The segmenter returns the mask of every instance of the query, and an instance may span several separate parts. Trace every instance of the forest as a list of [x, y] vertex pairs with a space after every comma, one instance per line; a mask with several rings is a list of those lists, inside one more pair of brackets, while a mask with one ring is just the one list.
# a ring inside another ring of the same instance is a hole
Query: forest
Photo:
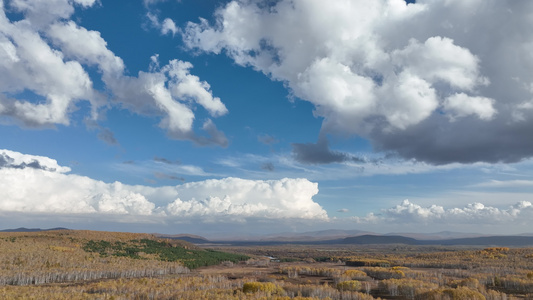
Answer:
[[199, 246], [181, 240], [160, 238], [149, 234], [66, 230], [39, 232], [0, 232], [0, 299], [7, 299], [332, 299], [533, 299], [533, 248], [408, 245], [284, 245], [262, 246], [205, 245]]

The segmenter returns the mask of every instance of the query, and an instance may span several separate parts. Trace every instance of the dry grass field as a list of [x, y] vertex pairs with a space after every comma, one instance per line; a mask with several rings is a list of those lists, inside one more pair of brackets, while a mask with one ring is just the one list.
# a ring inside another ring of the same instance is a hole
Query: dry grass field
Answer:
[[0, 233], [0, 299], [533, 299], [533, 248], [470, 248], [396, 245], [392, 246], [308, 245], [256, 246], [213, 246], [201, 248], [183, 241], [162, 239], [146, 234], [62, 230], [30, 233]]

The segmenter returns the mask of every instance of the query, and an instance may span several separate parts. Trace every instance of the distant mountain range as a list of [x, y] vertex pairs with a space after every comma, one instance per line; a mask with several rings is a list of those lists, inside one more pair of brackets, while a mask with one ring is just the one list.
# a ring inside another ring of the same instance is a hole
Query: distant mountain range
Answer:
[[392, 235], [408, 237], [413, 238], [419, 240], [443, 240], [447, 239], [470, 238], [477, 237], [486, 236], [478, 233], [466, 233], [446, 231], [442, 231], [435, 233], [392, 233], [384, 234], [388, 236]]
[[439, 240], [465, 238], [479, 237], [487, 235], [476, 233], [467, 233], [447, 231], [432, 233], [392, 233], [382, 234], [370, 231], [352, 230], [328, 229], [330, 230], [313, 231], [298, 233], [291, 232], [289, 233], [280, 233], [264, 235], [247, 236], [231, 235], [226, 235], [220, 238], [212, 239], [212, 241], [226, 241], [230, 240], [241, 241], [251, 241], [255, 242], [260, 241], [286, 241], [290, 242], [303, 241], [321, 241], [339, 239], [364, 235], [389, 236], [399, 236], [408, 237], [419, 240]]
[[45, 231], [64, 230], [69, 230], [68, 228], [64, 228], [60, 227], [47, 229], [33, 228], [29, 228], [19, 227], [21, 228], [0, 230], [0, 232], [36, 232]]
[[193, 240], [189, 235], [161, 236], [163, 237], [181, 239], [198, 244], [227, 244], [247, 246], [260, 245], [303, 244], [311, 245], [340, 244], [368, 245], [377, 244], [433, 245], [454, 246], [464, 245], [475, 246], [533, 246], [533, 234], [525, 234], [510, 236], [491, 236], [474, 233], [463, 233], [446, 231], [434, 233], [399, 233], [379, 234], [371, 232], [355, 230], [325, 230], [300, 233], [284, 233], [262, 236], [253, 239], [245, 238], [241, 239], [237, 238], [222, 240], [210, 240], [195, 235]]
[[259, 237], [259, 241], [315, 241], [337, 239], [355, 236], [370, 234], [378, 234], [373, 232], [356, 230], [343, 230], [331, 229], [329, 230], [315, 231], [300, 233], [287, 233], [273, 234]]
[[[387, 244], [422, 245], [432, 245], [455, 246], [463, 245], [472, 246], [513, 246], [518, 247], [529, 246], [533, 246], [533, 234], [528, 233], [510, 236], [492, 236], [473, 233], [462, 233], [445, 231], [436, 233], [399, 233], [379, 234], [367, 231], [351, 230], [338, 230], [333, 229], [327, 230], [298, 233], [284, 233], [260, 236], [253, 240], [244, 238], [242, 239], [237, 238], [225, 240], [209, 240], [201, 236], [189, 234], [178, 234], [174, 235], [164, 234], [153, 234], [159, 237], [164, 238], [180, 240], [195, 244], [225, 244], [240, 245], [244, 246], [249, 245], [269, 245], [292, 244], [321, 245], [330, 244], [358, 245]], [[59, 230], [68, 230], [70, 229], [60, 227], [47, 229], [33, 228], [25, 228], [21, 228], [0, 230], [0, 232], [33, 232]]]
[[465, 238], [430, 240], [420, 240], [403, 236], [397, 236], [389, 235], [391, 236], [363, 235], [364, 236], [351, 237], [340, 240], [329, 242], [337, 242], [341, 244], [396, 244], [419, 245], [449, 245], [447, 246], [469, 245], [473, 246], [477, 245], [482, 246], [533, 246], [533, 236], [488, 236]]
[[385, 244], [426, 245], [458, 246], [462, 245], [475, 246], [512, 246], [516, 247], [533, 246], [533, 236], [486, 236], [466, 238], [427, 240], [416, 239], [409, 237], [394, 235], [358, 235], [360, 236], [348, 237], [339, 239], [321, 240], [295, 240], [295, 241], [281, 240], [238, 241], [240, 240], [228, 241], [209, 241], [206, 243], [214, 243], [238, 245], [242, 246], [263, 245], [297, 244], [314, 245], [323, 245], [327, 244], [332, 245], [339, 244], [350, 245], [348, 244], [359, 245]]

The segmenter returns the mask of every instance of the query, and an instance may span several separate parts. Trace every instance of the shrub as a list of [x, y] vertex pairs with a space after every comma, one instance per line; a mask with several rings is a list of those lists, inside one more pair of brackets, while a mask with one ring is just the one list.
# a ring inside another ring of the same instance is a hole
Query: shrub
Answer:
[[417, 295], [415, 299], [426, 300], [435, 300], [454, 299], [458, 299], [481, 300], [486, 300], [485, 296], [479, 292], [465, 287], [460, 287], [455, 289], [453, 288], [449, 288], [433, 290], [428, 292]]
[[362, 287], [361, 282], [360, 282], [356, 280], [350, 280], [348, 281], [344, 281], [337, 284], [337, 289], [343, 291], [359, 291], [361, 288]]
[[405, 277], [405, 273], [403, 272], [404, 271], [385, 268], [375, 267], [371, 267], [373, 268], [365, 268], [364, 271], [367, 275], [375, 279], [381, 280], [386, 279], [400, 279]]
[[367, 275], [366, 273], [360, 270], [347, 270], [342, 274], [347, 277], [348, 277], [353, 280], [359, 280], [363, 279], [368, 276]]

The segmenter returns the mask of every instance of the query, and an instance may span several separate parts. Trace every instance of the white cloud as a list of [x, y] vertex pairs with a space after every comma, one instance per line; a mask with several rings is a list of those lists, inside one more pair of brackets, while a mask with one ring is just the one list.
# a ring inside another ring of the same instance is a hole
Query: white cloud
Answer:
[[165, 85], [166, 83], [166, 77], [162, 76], [151, 76], [151, 74], [145, 74], [147, 75], [139, 78], [147, 79], [145, 80], [143, 88], [146, 88], [147, 94], [153, 98], [159, 109], [165, 112], [166, 116], [161, 121], [160, 126], [167, 129], [171, 132], [177, 135], [183, 135], [190, 132], [194, 118], [194, 114], [185, 104], [174, 101], [170, 92]]
[[[52, 0], [48, 1], [36, 0], [13, 0], [8, 2], [10, 7], [25, 14], [27, 21], [37, 28], [42, 28], [58, 19], [68, 19], [74, 12], [74, 8], [71, 1], [65, 0]], [[95, 1], [73, 1], [87, 6], [92, 5]], [[1, 6], [5, 5], [3, 0]]]
[[[31, 127], [50, 127], [58, 124], [69, 125], [72, 111], [76, 110], [78, 101], [89, 101], [91, 105], [91, 119], [97, 122], [101, 109], [112, 104], [121, 106], [141, 115], [161, 116], [160, 126], [167, 131], [169, 137], [182, 140], [191, 140], [200, 145], [212, 144], [226, 146], [228, 142], [224, 134], [218, 130], [212, 120], [204, 121], [204, 130], [208, 136], [198, 135], [193, 128], [195, 114], [194, 110], [197, 105], [206, 109], [212, 117], [217, 117], [226, 114], [228, 110], [219, 98], [213, 96], [208, 83], [189, 73], [193, 64], [177, 60], [170, 60], [168, 64], [161, 68], [153, 61], [148, 72], [139, 72], [137, 77], [123, 75], [126, 68], [122, 59], [111, 51], [99, 32], [86, 29], [69, 19], [74, 11], [76, 3], [84, 7], [95, 5], [93, 0], [68, 1], [64, 0], [43, 1], [35, 0], [13, 0], [8, 2], [9, 7], [21, 12], [24, 17], [21, 21], [12, 22], [5, 14], [3, 1], [0, 6], [0, 114], [7, 116], [13, 121]], [[92, 80], [85, 69], [89, 66], [96, 66], [106, 87], [106, 93], [111, 93], [111, 97], [107, 97], [101, 92], [94, 89]], [[162, 23], [162, 31], [175, 33], [177, 29], [169, 18]], [[34, 96], [23, 98], [20, 94], [27, 95], [29, 91]]]
[[198, 77], [190, 74], [189, 69], [193, 67], [191, 63], [178, 60], [172, 60], [166, 65], [160, 68], [157, 54], [152, 57], [151, 72], [139, 72], [138, 77], [106, 77], [105, 73], [103, 78], [111, 89], [117, 101], [129, 109], [140, 114], [151, 114], [156, 113], [163, 116], [159, 126], [167, 131], [169, 137], [182, 140], [190, 140], [200, 145], [207, 145], [212, 144], [226, 147], [228, 142], [224, 134], [218, 130], [213, 122], [209, 119], [205, 121], [202, 128], [208, 135], [207, 137], [196, 134], [193, 130], [195, 116], [193, 109], [196, 103], [205, 108], [211, 116], [216, 117], [226, 114], [228, 110], [218, 97], [213, 97], [208, 83], [200, 81]]
[[[261, 181], [263, 180], [248, 180], [236, 178], [226, 178], [219, 180], [210, 180], [199, 182], [187, 183], [177, 187], [180, 198], [168, 205], [167, 212], [177, 216], [228, 216], [247, 217], [252, 216], [270, 219], [280, 218], [327, 219], [327, 213], [316, 203], [312, 201], [312, 197], [318, 193], [318, 185], [305, 179], [288, 179]], [[190, 200], [182, 201], [181, 198]]]
[[89, 214], [99, 219], [102, 215], [136, 216], [153, 216], [152, 221], [186, 222], [247, 220], [258, 219], [318, 219], [323, 221], [328, 219], [326, 211], [311, 198], [318, 193], [318, 185], [305, 179], [286, 179], [265, 181], [228, 178], [195, 182], [175, 186], [155, 187], [125, 185], [119, 182], [107, 183], [83, 176], [68, 174], [69, 168], [59, 166], [55, 160], [46, 157], [27, 155], [7, 150], [0, 150], [0, 211], [9, 212], [60, 214], [64, 215]]
[[106, 76], [120, 76], [125, 69], [124, 62], [111, 51], [107, 47], [107, 42], [101, 36], [99, 32], [95, 31], [91, 31], [79, 26], [72, 20], [67, 22], [57, 22], [51, 25], [47, 31], [47, 35], [53, 40], [54, 44], [61, 47], [62, 52], [70, 58], [78, 61], [84, 64], [98, 66]]
[[468, 49], [455, 45], [453, 39], [437, 36], [427, 39], [422, 45], [416, 39], [411, 39], [406, 47], [402, 49], [396, 50], [392, 53], [392, 58], [397, 66], [401, 66], [406, 70], [417, 75], [431, 83], [435, 83], [439, 81], [443, 81], [458, 89], [471, 90], [480, 84], [484, 85], [488, 83], [486, 78], [479, 76], [479, 59], [471, 53]]
[[397, 205], [396, 207], [386, 210], [387, 214], [395, 218], [401, 218], [408, 219], [412, 218], [429, 219], [427, 218], [434, 219], [442, 217], [444, 212], [444, 208], [440, 206], [433, 205], [425, 208], [415, 204], [411, 203], [407, 200], [404, 200], [401, 205]]
[[386, 97], [381, 106], [381, 113], [394, 128], [404, 129], [407, 127], [418, 123], [429, 117], [438, 105], [435, 89], [426, 81], [412, 74], [408, 71], [404, 71], [398, 77], [397, 81], [385, 89], [391, 95]]
[[[453, 193], [441, 198], [421, 198], [415, 201], [404, 200], [400, 204], [361, 216], [355, 216], [348, 218], [351, 222], [356, 223], [358, 229], [384, 233], [413, 232], [419, 233], [424, 232], [428, 233], [442, 231], [470, 232], [483, 234], [500, 235], [519, 234], [531, 231], [531, 221], [533, 217], [533, 206], [532, 201], [520, 200], [530, 198], [530, 194], [522, 194], [521, 197], [500, 193], [493, 199], [489, 199], [492, 193], [476, 194], [471, 194], [459, 199], [453, 198]], [[515, 201], [513, 205], [503, 204], [503, 198], [508, 203]], [[465, 201], [473, 201], [467, 205]], [[431, 203], [447, 203], [444, 205]], [[485, 201], [485, 203], [478, 202], [477, 200]], [[492, 201], [494, 204], [485, 204]], [[427, 203], [422, 206], [421, 202]]]
[[97, 2], [97, 0], [73, 0], [73, 2], [81, 5], [85, 7], [89, 7], [93, 5], [93, 4]]
[[[517, 122], [522, 122], [527, 120], [527, 119], [526, 115], [531, 113], [531, 111], [533, 108], [533, 100], [523, 102], [522, 103], [515, 107], [514, 111], [512, 112], [513, 120]], [[529, 87], [530, 90], [533, 94], [533, 87]]]
[[477, 115], [480, 119], [485, 120], [491, 120], [496, 113], [496, 111], [493, 106], [494, 100], [495, 99], [491, 99], [483, 97], [472, 97], [467, 95], [463, 93], [459, 93], [451, 96], [446, 99], [444, 103], [444, 109], [452, 114], [449, 118], [454, 119], [460, 117], [464, 117], [468, 115]]
[[103, 213], [147, 215], [152, 213], [154, 205], [140, 195], [121, 188], [120, 184], [108, 184], [82, 176], [70, 175], [47, 171], [26, 168], [22, 169], [0, 168], [2, 202], [0, 202], [0, 210], [18, 212], [35, 213], [69, 214], [92, 213]]
[[39, 96], [43, 100], [31, 102], [27, 99], [23, 99], [4, 97], [0, 98], [4, 107], [4, 114], [9, 114], [28, 126], [48, 126], [56, 124], [68, 125], [70, 121], [68, 115], [76, 102], [82, 99], [91, 101], [96, 99], [96, 93], [92, 88], [92, 82], [80, 63], [73, 61], [65, 61], [62, 53], [51, 48], [30, 23], [21, 21], [14, 23], [10, 23], [1, 10], [0, 15], [0, 40], [2, 44], [0, 51], [2, 57], [7, 59], [0, 61], [0, 93], [16, 94], [27, 89]]
[[377, 223], [382, 220], [381, 217], [377, 216], [373, 213], [369, 213], [364, 217], [358, 217], [356, 216], [351, 218], [352, 221], [359, 224], [370, 224]]
[[174, 97], [178, 99], [192, 99], [207, 110], [212, 116], [218, 116], [226, 114], [228, 111], [225, 106], [218, 97], [213, 97], [208, 83], [200, 81], [199, 77], [190, 74], [189, 70], [193, 67], [192, 63], [175, 60], [171, 60], [167, 66], [163, 67], [162, 71], [167, 74], [170, 79], [169, 84], [169, 89]]
[[159, 21], [159, 17], [157, 12], [152, 12], [148, 11], [146, 15], [151, 26], [159, 30], [162, 35], [165, 35], [171, 33], [172, 35], [173, 36], [181, 30], [178, 28], [173, 20], [169, 18], [165, 18], [162, 23]]
[[165, 35], [165, 34], [172, 33], [172, 35], [175, 35], [179, 30], [175, 24], [174, 21], [169, 18], [165, 18], [162, 24], [161, 25], [161, 33]]
[[405, 199], [401, 204], [389, 209], [385, 209], [383, 219], [385, 221], [397, 223], [410, 223], [433, 224], [445, 223], [446, 224], [468, 224], [472, 225], [477, 224], [510, 224], [514, 222], [520, 222], [529, 221], [533, 215], [533, 205], [528, 201], [521, 201], [505, 209], [485, 205], [479, 202], [468, 204], [464, 207], [444, 208], [443, 206], [433, 205], [425, 207], [412, 203]]
[[146, 15], [149, 21], [151, 26], [158, 28], [162, 25], [161, 24], [157, 15], [153, 13], [149, 12]]
[[0, 149], [0, 167], [18, 168], [22, 168], [27, 167], [39, 169], [50, 170], [59, 173], [66, 173], [72, 170], [68, 167], [60, 166], [56, 160], [46, 157], [42, 156], [30, 155], [4, 149]]
[[352, 132], [363, 131], [365, 119], [374, 116], [384, 116], [392, 126], [403, 129], [426, 119], [439, 106], [434, 84], [440, 81], [446, 82], [456, 89], [472, 90], [480, 83], [485, 83], [486, 79], [479, 76], [479, 61], [469, 50], [456, 45], [452, 39], [438, 36], [431, 37], [421, 43], [415, 39], [409, 39], [408, 45], [390, 51], [381, 35], [381, 27], [393, 26], [404, 19], [422, 13], [423, 4], [402, 5], [401, 1], [381, 1], [365, 2], [339, 1], [334, 4], [317, 1], [280, 1], [268, 12], [255, 2], [233, 1], [217, 12], [217, 26], [210, 27], [205, 20], [199, 24], [189, 23], [184, 33], [184, 40], [189, 47], [219, 53], [224, 47], [237, 63], [249, 65], [279, 80], [286, 81], [296, 95], [315, 104], [318, 114], [325, 117], [327, 126], [334, 123], [336, 129]]
[[[217, 10], [213, 24], [202, 18], [199, 23], [189, 23], [182, 32], [183, 40], [189, 48], [217, 54], [225, 53], [238, 64], [251, 67], [275, 80], [283, 81], [294, 95], [315, 105], [315, 115], [324, 118], [322, 133], [350, 134], [369, 138], [376, 150], [395, 151], [404, 157], [435, 163], [516, 161], [533, 155], [533, 149], [525, 132], [533, 120], [533, 114], [519, 113], [521, 105], [532, 98], [530, 86], [533, 76], [528, 67], [533, 64], [529, 49], [533, 39], [533, 35], [524, 29], [533, 26], [530, 16], [532, 4], [504, 1], [418, 1], [408, 4], [400, 0], [357, 1], [343, 0], [332, 3], [318, 0], [281, 0], [266, 6], [260, 1], [234, 0]], [[469, 137], [480, 131], [495, 132], [490, 135], [477, 135], [475, 139]], [[505, 142], [507, 147], [490, 147]], [[507, 124], [520, 121], [511, 128]], [[478, 147], [484, 151], [474, 151]]]

